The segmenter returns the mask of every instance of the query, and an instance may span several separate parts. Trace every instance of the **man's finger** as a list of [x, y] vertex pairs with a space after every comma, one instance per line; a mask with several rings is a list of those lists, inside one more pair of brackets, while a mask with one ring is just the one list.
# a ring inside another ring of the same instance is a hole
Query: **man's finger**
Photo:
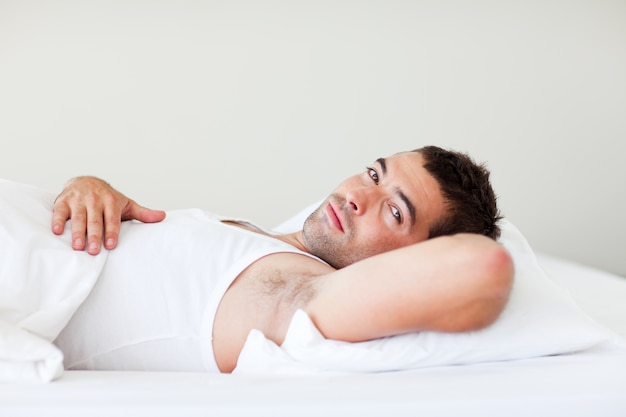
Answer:
[[122, 219], [127, 220], [136, 220], [140, 221], [144, 223], [154, 223], [162, 221], [166, 216], [166, 212], [161, 210], [154, 210], [140, 205], [132, 201], [129, 204], [128, 215]]
[[104, 245], [106, 249], [114, 249], [117, 245], [121, 224], [121, 216], [118, 210], [110, 210], [105, 210], [104, 219]]
[[76, 210], [72, 211], [71, 225], [72, 239], [72, 248], [76, 250], [84, 250], [86, 245], [85, 241], [87, 229], [87, 216], [84, 208], [81, 210]]
[[55, 206], [53, 211], [52, 220], [52, 230], [54, 234], [59, 235], [63, 234], [65, 227], [66, 222], [70, 216], [70, 208], [64, 205], [62, 206]]
[[87, 207], [87, 252], [92, 255], [96, 255], [100, 252], [104, 229], [103, 221], [104, 222], [102, 209], [98, 207]]

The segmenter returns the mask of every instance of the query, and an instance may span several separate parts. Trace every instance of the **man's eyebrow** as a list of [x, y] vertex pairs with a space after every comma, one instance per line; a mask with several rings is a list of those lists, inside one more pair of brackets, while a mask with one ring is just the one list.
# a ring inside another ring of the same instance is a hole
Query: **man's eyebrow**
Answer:
[[401, 200], [405, 203], [410, 214], [411, 220], [412, 227], [415, 223], [415, 208], [408, 198], [403, 192], [398, 189], [396, 189], [396, 191]]
[[385, 158], [381, 158], [383, 157], [379, 158], [375, 161], [381, 166], [381, 168], [383, 175], [385, 175], [387, 171], [386, 163]]
[[[396, 187], [395, 191], [399, 197], [405, 204], [409, 212], [411, 219], [411, 225], [413, 226], [416, 220], [415, 215], [415, 207], [404, 193]], [[381, 170], [384, 176], [387, 172], [386, 162], [385, 158], [379, 158], [375, 161], [381, 166]]]

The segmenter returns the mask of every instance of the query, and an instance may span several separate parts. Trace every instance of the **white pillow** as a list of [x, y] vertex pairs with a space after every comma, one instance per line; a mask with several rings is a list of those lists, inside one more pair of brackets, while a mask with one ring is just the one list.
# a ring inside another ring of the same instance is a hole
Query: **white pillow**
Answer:
[[[540, 267], [532, 250], [523, 235], [513, 224], [505, 220], [502, 224], [502, 235], [499, 241], [512, 255], [515, 267], [515, 279], [509, 302], [500, 317], [490, 326], [479, 331], [460, 333], [421, 332], [390, 337], [366, 342], [352, 343], [325, 339], [302, 310], [294, 315], [283, 344], [279, 347], [267, 339], [258, 331], [251, 332], [242, 351], [235, 371], [241, 373], [306, 373], [322, 371], [345, 371], [356, 372], [397, 370], [440, 365], [466, 364], [480, 362], [509, 360], [574, 352], [586, 349], [613, 338], [612, 334], [595, 324], [575, 303], [566, 291], [554, 283]], [[301, 227], [305, 218], [318, 204], [314, 204], [276, 228], [284, 233]]]

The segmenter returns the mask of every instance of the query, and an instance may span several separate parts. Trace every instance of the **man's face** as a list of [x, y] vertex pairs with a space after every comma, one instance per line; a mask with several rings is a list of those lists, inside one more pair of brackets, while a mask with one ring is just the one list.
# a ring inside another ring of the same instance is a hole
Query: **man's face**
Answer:
[[315, 212], [310, 215], [305, 222], [303, 230], [304, 243], [311, 253], [323, 259], [335, 268], [341, 268], [364, 258], [428, 239], [429, 228], [444, 212], [444, 200], [438, 183], [424, 167], [421, 154], [414, 152], [404, 152], [385, 158], [380, 158], [363, 172], [345, 180], [331, 193]]

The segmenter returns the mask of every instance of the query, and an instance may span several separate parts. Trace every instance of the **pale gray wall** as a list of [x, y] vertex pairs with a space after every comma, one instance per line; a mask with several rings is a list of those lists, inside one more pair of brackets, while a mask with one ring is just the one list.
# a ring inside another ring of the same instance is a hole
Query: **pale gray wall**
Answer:
[[57, 190], [68, 177], [87, 173], [101, 176], [144, 204], [162, 208], [201, 207], [225, 214], [241, 215], [271, 226], [327, 193], [337, 182], [379, 156], [432, 143], [465, 151], [489, 163], [504, 213], [523, 230], [535, 249], [626, 275], [623, 236], [626, 231], [626, 210], [624, 154], [626, 150], [626, 1], [183, 1], [0, 1], [0, 176]]

